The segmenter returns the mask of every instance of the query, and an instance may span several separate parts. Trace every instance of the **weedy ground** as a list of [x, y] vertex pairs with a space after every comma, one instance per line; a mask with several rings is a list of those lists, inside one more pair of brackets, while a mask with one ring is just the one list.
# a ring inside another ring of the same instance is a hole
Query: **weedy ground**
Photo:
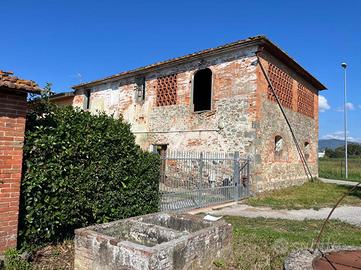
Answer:
[[[344, 159], [336, 158], [320, 158], [319, 161], [319, 176], [324, 178], [333, 179], [344, 180], [345, 176], [345, 164]], [[361, 158], [349, 158], [348, 163], [348, 181], [361, 181]]]
[[[232, 217], [226, 216], [225, 220], [233, 225], [233, 257], [229, 260], [218, 260], [214, 262], [214, 268], [222, 270], [260, 270], [283, 269], [283, 262], [287, 255], [292, 251], [298, 249], [311, 248], [322, 224], [322, 220], [314, 220], [298, 221], [275, 219]], [[12, 264], [18, 268], [5, 268], [8, 270], [46, 270], [55, 269], [68, 270], [73, 269], [74, 249], [72, 241], [68, 240], [63, 243], [56, 245], [45, 247], [37, 251], [33, 262], [20, 268], [18, 262]], [[320, 245], [321, 249], [328, 247], [332, 244], [357, 246], [361, 246], [361, 228], [337, 221], [331, 221], [327, 226]]]
[[64, 240], [66, 241], [57, 244], [44, 246], [33, 252], [30, 261], [25, 260], [21, 255], [20, 252], [14, 249], [10, 249], [5, 252], [5, 263], [4, 270], [70, 270], [74, 269], [74, 244], [72, 240]]
[[[226, 216], [225, 220], [233, 225], [233, 242], [234, 254], [230, 260], [219, 260], [214, 262], [214, 267], [218, 269], [227, 270], [235, 269], [254, 270], [282, 269], [284, 260], [291, 251], [298, 249], [311, 248], [322, 224], [323, 220], [311, 220], [299, 221], [276, 219], [235, 217]], [[314, 181], [298, 187], [292, 187], [265, 193], [249, 199], [248, 204], [255, 206], [267, 206], [277, 209], [289, 209], [318, 208], [333, 206], [336, 200], [352, 187], [341, 186]], [[28, 263], [21, 260], [16, 252], [10, 253], [11, 264], [5, 270], [43, 270], [58, 269], [69, 270], [73, 269], [74, 253], [74, 247], [71, 239], [61, 243], [44, 247], [36, 251], [32, 262]], [[331, 245], [342, 245], [361, 246], [361, 228], [338, 221], [332, 220], [327, 226], [321, 242], [321, 248], [325, 248]], [[361, 188], [346, 197], [342, 204], [347, 205], [361, 206]]]
[[[224, 270], [235, 269], [253, 270], [283, 269], [283, 263], [287, 255], [292, 251], [298, 249], [311, 249], [323, 221], [319, 220], [294, 221], [290, 220], [255, 218], [233, 217], [225, 217], [226, 221], [233, 225], [233, 246], [234, 252], [233, 259], [229, 261], [215, 261], [216, 268]], [[325, 248], [331, 245], [342, 245], [361, 246], [361, 228], [337, 221], [331, 221], [327, 226], [322, 239], [320, 247]]]

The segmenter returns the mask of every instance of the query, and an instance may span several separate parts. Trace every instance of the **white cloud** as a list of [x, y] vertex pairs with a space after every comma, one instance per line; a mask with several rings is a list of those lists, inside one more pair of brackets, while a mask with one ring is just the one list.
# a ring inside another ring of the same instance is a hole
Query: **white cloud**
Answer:
[[351, 137], [348, 137], [348, 141], [351, 142], [356, 142], [361, 143], [361, 138], [357, 138], [353, 137], [349, 136]]
[[353, 104], [348, 102], [347, 104], [346, 102], [346, 108], [349, 110], [354, 110], [355, 108]]
[[342, 138], [343, 131], [337, 131], [329, 134], [325, 134], [327, 135], [322, 136], [322, 139], [342, 139], [343, 137]]
[[[355, 109], [355, 107], [353, 103], [348, 102], [347, 104], [346, 102], [346, 107], [348, 111], [356, 110]], [[344, 112], [344, 107], [339, 107], [335, 110], [338, 112]]]
[[[344, 131], [335, 131], [335, 132], [322, 136], [322, 139], [333, 139], [344, 140]], [[357, 138], [352, 136], [347, 135], [348, 141], [351, 142], [357, 142], [361, 143], [361, 138]], [[349, 132], [346, 133], [349, 134]]]
[[319, 96], [319, 111], [321, 112], [325, 112], [325, 111], [330, 109], [331, 108], [330, 105], [329, 105], [327, 100], [324, 96], [320, 95]]

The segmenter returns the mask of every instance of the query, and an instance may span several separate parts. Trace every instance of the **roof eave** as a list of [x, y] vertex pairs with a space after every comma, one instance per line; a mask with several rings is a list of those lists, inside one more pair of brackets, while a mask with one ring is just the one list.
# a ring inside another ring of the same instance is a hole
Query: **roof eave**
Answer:
[[11, 91], [24, 93], [41, 94], [41, 90], [42, 91], [39, 87], [39, 89], [32, 89], [20, 88], [16, 88], [5, 86], [0, 86], [0, 90]]
[[63, 93], [58, 93], [53, 95], [48, 98], [51, 100], [55, 100], [69, 97], [73, 97], [75, 95], [74, 92], [61, 92]]
[[267, 51], [273, 55], [292, 68], [303, 77], [309, 81], [318, 91], [326, 90], [328, 88], [324, 85], [306, 70], [291, 57], [276, 45], [272, 42], [266, 38], [264, 38], [262, 44]]
[[100, 83], [109, 82], [123, 78], [140, 75], [145, 73], [170, 66], [178, 65], [183, 63], [207, 56], [214, 55], [234, 50], [240, 48], [244, 48], [252, 46], [259, 45], [261, 40], [265, 37], [261, 36], [258, 36], [253, 38], [247, 39], [243, 41], [236, 42], [210, 49], [207, 49], [202, 51], [176, 58], [160, 62], [146, 66], [116, 74], [102, 79], [91, 81], [87, 83], [78, 84], [72, 87], [75, 91], [76, 90], [83, 88], [89, 87], [100, 84]]
[[241, 48], [244, 48], [257, 45], [262, 46], [270, 53], [278, 58], [287, 65], [291, 67], [312, 84], [319, 91], [327, 89], [326, 87], [307, 71], [286, 53], [264, 36], [257, 36], [251, 38], [235, 42], [214, 48], [208, 49], [181, 57], [176, 58], [142, 67], [113, 75], [105, 78], [76, 85], [72, 87], [75, 90], [89, 87], [101, 84], [101, 83], [110, 82], [128, 77], [141, 75], [148, 72], [157, 70], [161, 68], [165, 68], [170, 66], [177, 65], [207, 56], [219, 54]]

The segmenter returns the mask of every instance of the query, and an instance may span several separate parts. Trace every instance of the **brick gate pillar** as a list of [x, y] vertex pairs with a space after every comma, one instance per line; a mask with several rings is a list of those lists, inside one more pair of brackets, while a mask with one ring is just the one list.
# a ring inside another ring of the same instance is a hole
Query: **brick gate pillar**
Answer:
[[40, 90], [34, 82], [30, 81], [21, 80], [7, 72], [0, 71], [0, 255], [9, 247], [16, 247], [17, 242], [18, 224], [19, 206], [20, 190], [22, 167], [23, 147], [27, 105], [27, 93], [30, 92], [38, 93]]

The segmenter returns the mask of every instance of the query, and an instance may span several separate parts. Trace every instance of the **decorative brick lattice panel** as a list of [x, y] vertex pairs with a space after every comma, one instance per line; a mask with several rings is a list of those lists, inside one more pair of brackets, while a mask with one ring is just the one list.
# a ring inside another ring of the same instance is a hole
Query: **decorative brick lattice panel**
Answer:
[[177, 102], [177, 74], [173, 74], [168, 76], [160, 77], [157, 80], [157, 91], [156, 106], [164, 106], [175, 105]]
[[[268, 73], [269, 77], [271, 81], [277, 95], [283, 107], [292, 108], [292, 101], [293, 95], [292, 90], [293, 80], [291, 76], [276, 66], [270, 63], [269, 62]], [[268, 98], [273, 101], [276, 101], [276, 99], [272, 92], [271, 88], [269, 86], [268, 93]]]
[[308, 116], [313, 118], [314, 116], [314, 96], [313, 92], [300, 83], [298, 83], [298, 92], [297, 107], [297, 111]]

